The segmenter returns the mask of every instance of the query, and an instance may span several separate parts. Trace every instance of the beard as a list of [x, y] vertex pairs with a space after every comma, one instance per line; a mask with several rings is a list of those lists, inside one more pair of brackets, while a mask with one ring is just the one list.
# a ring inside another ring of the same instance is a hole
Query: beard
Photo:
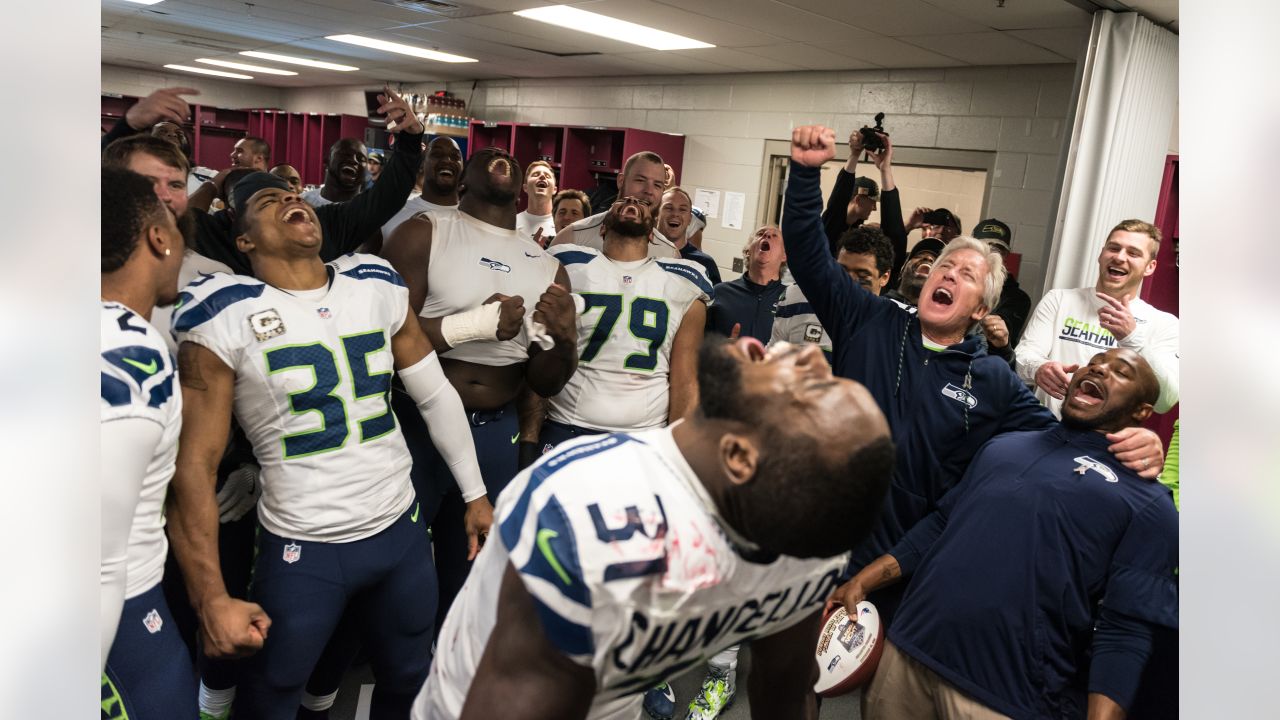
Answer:
[[612, 212], [605, 216], [603, 223], [606, 230], [614, 232], [625, 237], [648, 237], [652, 229], [652, 221], [622, 219]]

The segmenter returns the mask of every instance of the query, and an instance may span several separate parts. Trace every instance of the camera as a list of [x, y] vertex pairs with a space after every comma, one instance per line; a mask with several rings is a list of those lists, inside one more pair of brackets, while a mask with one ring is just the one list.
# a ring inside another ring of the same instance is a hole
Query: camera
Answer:
[[870, 152], [880, 152], [884, 150], [885, 146], [881, 138], [877, 133], [881, 133], [888, 135], [883, 126], [883, 122], [885, 114], [881, 112], [874, 116], [875, 126], [870, 128], [864, 127], [859, 130], [861, 137], [861, 143], [864, 150]]

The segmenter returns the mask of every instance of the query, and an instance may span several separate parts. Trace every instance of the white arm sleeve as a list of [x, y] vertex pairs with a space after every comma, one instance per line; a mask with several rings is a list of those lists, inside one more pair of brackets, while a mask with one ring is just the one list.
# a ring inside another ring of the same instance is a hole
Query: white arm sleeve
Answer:
[[413, 399], [429, 429], [433, 443], [449, 467], [461, 491], [464, 501], [469, 502], [486, 494], [468, 422], [460, 397], [444, 375], [437, 354], [433, 351], [417, 363], [398, 372], [406, 391]]
[[128, 417], [101, 424], [101, 511], [101, 594], [100, 601], [101, 663], [104, 668], [120, 619], [125, 595], [129, 536], [147, 467], [161, 439], [163, 427], [152, 420], [134, 417]]
[[1051, 291], [1042, 298], [1035, 308], [1015, 349], [1015, 369], [1020, 378], [1027, 384], [1034, 389], [1036, 385], [1035, 375], [1041, 365], [1049, 360], [1048, 353], [1053, 342], [1056, 330], [1055, 323], [1057, 318], [1061, 295]]

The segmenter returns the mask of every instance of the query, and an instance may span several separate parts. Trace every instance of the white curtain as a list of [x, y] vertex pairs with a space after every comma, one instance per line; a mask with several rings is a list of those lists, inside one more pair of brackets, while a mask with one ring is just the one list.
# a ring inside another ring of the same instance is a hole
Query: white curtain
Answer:
[[1053, 237], [1050, 262], [1044, 289], [1091, 286], [1097, 281], [1097, 258], [1108, 231], [1121, 220], [1132, 218], [1153, 221], [1177, 105], [1178, 61], [1178, 37], [1135, 13], [1115, 13], [1103, 10], [1095, 12], [1088, 53], [1084, 65]]

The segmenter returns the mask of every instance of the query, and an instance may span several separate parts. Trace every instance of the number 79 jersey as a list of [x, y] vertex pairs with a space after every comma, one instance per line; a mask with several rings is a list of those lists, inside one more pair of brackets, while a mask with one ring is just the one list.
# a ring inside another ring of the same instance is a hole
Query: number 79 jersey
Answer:
[[613, 261], [595, 249], [568, 244], [547, 249], [564, 265], [574, 291], [585, 300], [585, 310], [577, 317], [579, 367], [561, 392], [548, 400], [548, 416], [557, 422], [605, 431], [631, 431], [666, 426], [668, 416], [670, 356], [675, 336], [690, 306], [697, 301], [710, 303], [714, 290], [699, 264], [687, 260], [650, 258], [628, 262]]
[[263, 473], [259, 517], [265, 529], [283, 537], [325, 542], [345, 542], [370, 536], [390, 525], [412, 503], [413, 493], [409, 478], [411, 459], [388, 403], [393, 371], [391, 339], [408, 317], [408, 292], [401, 277], [383, 260], [371, 255], [349, 254], [327, 265], [328, 290], [286, 292], [249, 277], [219, 273], [202, 276], [183, 289], [172, 329], [179, 342], [193, 342], [210, 350], [235, 372], [235, 416], [251, 442]]

